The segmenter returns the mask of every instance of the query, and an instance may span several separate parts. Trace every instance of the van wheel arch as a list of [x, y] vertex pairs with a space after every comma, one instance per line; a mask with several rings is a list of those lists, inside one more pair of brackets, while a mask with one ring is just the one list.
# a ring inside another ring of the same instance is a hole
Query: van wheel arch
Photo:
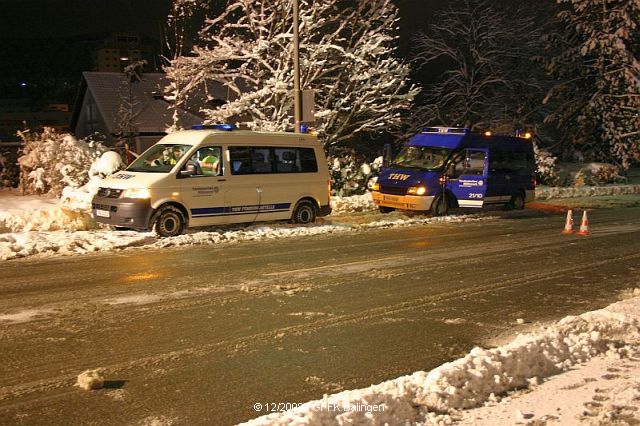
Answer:
[[315, 199], [306, 197], [299, 200], [295, 205], [293, 209], [292, 214], [290, 221], [293, 223], [306, 224], [314, 222], [317, 216], [319, 209], [318, 204]]
[[149, 227], [162, 237], [168, 237], [180, 235], [188, 228], [189, 215], [185, 207], [178, 203], [173, 203], [169, 202], [161, 205], [157, 208], [151, 216]]

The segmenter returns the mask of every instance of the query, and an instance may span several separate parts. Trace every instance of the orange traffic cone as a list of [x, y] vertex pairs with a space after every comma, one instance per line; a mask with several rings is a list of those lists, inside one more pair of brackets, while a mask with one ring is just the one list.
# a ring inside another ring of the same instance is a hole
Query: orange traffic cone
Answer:
[[583, 211], [582, 219], [581, 222], [579, 230], [576, 234], [579, 235], [586, 236], [590, 235], [590, 232], [588, 228], [589, 223], [588, 225], [587, 211]]
[[565, 226], [563, 232], [562, 230], [562, 234], [571, 234], [574, 232], [573, 229], [573, 225], [574, 223], [572, 215], [572, 211], [570, 208], [567, 213]]

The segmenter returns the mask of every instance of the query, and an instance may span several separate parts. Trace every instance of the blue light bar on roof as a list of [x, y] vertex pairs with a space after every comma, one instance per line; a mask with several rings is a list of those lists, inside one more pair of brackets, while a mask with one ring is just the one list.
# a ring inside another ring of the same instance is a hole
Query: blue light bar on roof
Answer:
[[448, 127], [427, 127], [422, 129], [422, 133], [434, 133], [445, 134], [449, 133], [454, 134], [466, 134], [471, 132], [468, 128]]
[[204, 129], [213, 130], [217, 130], [230, 131], [237, 130], [236, 126], [232, 124], [218, 124], [210, 125], [201, 124], [197, 125], [192, 125], [191, 129], [196, 130], [206, 130]]

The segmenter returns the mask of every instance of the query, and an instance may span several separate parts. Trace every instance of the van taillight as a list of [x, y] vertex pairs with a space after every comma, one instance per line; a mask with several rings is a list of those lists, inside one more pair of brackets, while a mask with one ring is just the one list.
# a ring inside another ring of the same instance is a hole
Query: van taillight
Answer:
[[534, 188], [536, 187], [537, 183], [535, 175], [534, 175], [532, 179], [532, 183]]

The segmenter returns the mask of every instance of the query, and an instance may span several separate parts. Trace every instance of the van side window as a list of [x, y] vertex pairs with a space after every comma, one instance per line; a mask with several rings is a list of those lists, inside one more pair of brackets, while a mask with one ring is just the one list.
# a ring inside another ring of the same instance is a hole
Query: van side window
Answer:
[[258, 174], [287, 173], [314, 173], [318, 172], [318, 167], [315, 153], [313, 148], [279, 147], [230, 147], [231, 173], [235, 175]]
[[465, 151], [455, 159], [454, 170], [454, 177], [458, 177], [464, 175], [469, 175], [482, 176], [484, 173], [484, 169], [486, 154], [484, 151]]
[[298, 149], [294, 148], [276, 148], [275, 151], [277, 170], [280, 173], [288, 173], [297, 172], [301, 169], [299, 168], [300, 162], [298, 156]]
[[310, 173], [317, 173], [318, 169], [315, 153], [312, 148], [300, 148], [298, 149], [300, 156], [301, 172]]
[[231, 172], [234, 175], [240, 175], [251, 174], [253, 173], [251, 165], [251, 148], [247, 147], [229, 147], [230, 156]]
[[220, 147], [204, 147], [195, 152], [185, 165], [192, 164], [196, 166], [196, 176], [218, 176], [223, 174], [223, 165]]

